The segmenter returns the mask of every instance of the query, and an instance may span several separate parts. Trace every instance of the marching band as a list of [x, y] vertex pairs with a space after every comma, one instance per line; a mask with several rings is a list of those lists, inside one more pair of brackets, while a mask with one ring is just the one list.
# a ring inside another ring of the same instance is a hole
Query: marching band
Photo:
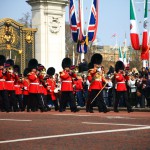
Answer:
[[[88, 68], [88, 72], [86, 76], [86, 82], [85, 79], [85, 75], [83, 76], [77, 72], [77, 67], [71, 66], [71, 58], [64, 58], [62, 61], [62, 68], [64, 69], [55, 76], [55, 68], [51, 67], [47, 69], [41, 64], [39, 64], [37, 60], [33, 58], [28, 63], [28, 67], [24, 69], [23, 74], [20, 74], [20, 67], [14, 64], [14, 61], [11, 59], [6, 60], [5, 55], [0, 55], [0, 110], [7, 112], [13, 111], [14, 112], [22, 111], [33, 112], [40, 110], [42, 112], [46, 112], [51, 110], [51, 107], [49, 107], [50, 100], [56, 111], [62, 112], [66, 110], [66, 107], [70, 106], [70, 112], [78, 112], [80, 108], [76, 106], [86, 106], [86, 112], [94, 113], [93, 107], [97, 106], [99, 112], [107, 113], [109, 111], [108, 106], [104, 100], [103, 89], [109, 91], [109, 89], [114, 87], [115, 91], [115, 96], [113, 104], [114, 108], [114, 112], [119, 112], [118, 108], [120, 99], [123, 98], [125, 101], [127, 109], [127, 112], [133, 112], [132, 106], [129, 102], [128, 87], [132, 86], [132, 88], [136, 86], [130, 84], [136, 83], [137, 87], [139, 86], [139, 80], [132, 82], [133, 78], [130, 77], [131, 74], [125, 75], [125, 71], [124, 64], [120, 61], [116, 62], [115, 67], [115, 72], [111, 72], [112, 77], [106, 77], [101, 65], [102, 61], [102, 54], [95, 53], [91, 58]], [[85, 84], [88, 91], [85, 98], [81, 97], [82, 93], [83, 95]], [[134, 94], [138, 97], [138, 93], [143, 94], [138, 88]], [[137, 74], [134, 69], [133, 73]], [[109, 106], [111, 105], [110, 101]], [[142, 90], [143, 92], [143, 85]]]

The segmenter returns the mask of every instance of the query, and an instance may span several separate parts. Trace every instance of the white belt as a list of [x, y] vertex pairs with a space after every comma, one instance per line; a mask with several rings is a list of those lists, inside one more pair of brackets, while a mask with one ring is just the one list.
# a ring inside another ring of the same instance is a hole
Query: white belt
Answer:
[[14, 85], [14, 87], [20, 87], [20, 85]]
[[126, 83], [124, 82], [117, 82], [117, 84], [120, 83]]
[[102, 82], [103, 81], [99, 79], [95, 79], [94, 81], [98, 81]]
[[5, 79], [0, 79], [0, 81], [5, 81]]
[[35, 85], [39, 85], [39, 83], [29, 83]]
[[71, 83], [73, 81], [61, 81], [64, 82], [70, 82]]
[[15, 81], [5, 81], [8, 82], [13, 83]]

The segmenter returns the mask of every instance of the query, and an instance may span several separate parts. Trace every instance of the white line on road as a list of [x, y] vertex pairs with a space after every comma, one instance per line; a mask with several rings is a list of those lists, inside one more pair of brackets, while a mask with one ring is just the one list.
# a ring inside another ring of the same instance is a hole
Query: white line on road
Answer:
[[34, 140], [48, 139], [53, 138], [67, 137], [72, 136], [88, 135], [97, 134], [107, 133], [122, 132], [130, 131], [141, 130], [146, 130], [150, 129], [150, 126], [148, 126], [146, 127], [131, 128], [123, 129], [108, 130], [100, 131], [86, 132], [76, 133], [68, 134], [54, 135], [48, 136], [36, 137], [28, 138], [18, 139], [12, 140], [0, 141], [0, 144], [5, 143], [9, 143], [20, 142]]
[[142, 125], [128, 124], [123, 124], [109, 123], [101, 123], [87, 122], [82, 122], [82, 123], [86, 124], [90, 124], [99, 125], [97, 124], [102, 125], [110, 125], [123, 126], [137, 126], [138, 127], [139, 126], [148, 127], [148, 125]]
[[25, 120], [13, 119], [0, 119], [0, 121], [19, 121], [22, 122], [31, 121], [33, 120]]

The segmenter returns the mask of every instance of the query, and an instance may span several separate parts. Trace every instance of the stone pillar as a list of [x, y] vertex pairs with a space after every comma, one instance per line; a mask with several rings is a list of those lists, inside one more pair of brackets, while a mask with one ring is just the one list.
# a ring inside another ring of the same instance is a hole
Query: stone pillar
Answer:
[[46, 67], [46, 69], [49, 67], [53, 67], [57, 70], [55, 71], [58, 72], [62, 70], [61, 64], [62, 60], [65, 56], [65, 8], [68, 4], [68, 0], [28, 0], [27, 3], [32, 6], [32, 27], [38, 29], [35, 35], [35, 57], [39, 62], [40, 63]]

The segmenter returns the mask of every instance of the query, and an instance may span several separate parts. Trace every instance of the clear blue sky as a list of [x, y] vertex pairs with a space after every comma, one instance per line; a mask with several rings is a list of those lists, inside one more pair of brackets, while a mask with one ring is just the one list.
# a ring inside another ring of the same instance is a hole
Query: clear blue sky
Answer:
[[[130, 24], [129, 15], [129, 11], [130, 7], [129, 6], [130, 0], [100, 0], [99, 7], [99, 21], [97, 37], [100, 45], [115, 45], [115, 38], [112, 38], [112, 36], [115, 32], [118, 36], [118, 43], [123, 44], [125, 34], [126, 32], [127, 40], [127, 44], [130, 45], [130, 41], [129, 36], [130, 32], [129, 28]], [[29, 12], [31, 13], [31, 6], [26, 3], [26, 0], [1, 0], [0, 3], [0, 19], [3, 18], [11, 18], [17, 21], [19, 19], [23, 16], [24, 13]], [[138, 22], [140, 33], [142, 32], [141, 28], [143, 24], [139, 22], [144, 20], [143, 19], [143, 4], [136, 4], [136, 13], [137, 11]], [[89, 9], [91, 2], [91, 0], [84, 0], [84, 5]], [[68, 21], [68, 7], [66, 7], [66, 13], [67, 11], [66, 17], [66, 21]], [[135, 0], [138, 1], [144, 1], [142, 0]], [[150, 10], [150, 3], [149, 5], [149, 10]], [[147, 11], [149, 12], [149, 17], [150, 15], [150, 11]]]

